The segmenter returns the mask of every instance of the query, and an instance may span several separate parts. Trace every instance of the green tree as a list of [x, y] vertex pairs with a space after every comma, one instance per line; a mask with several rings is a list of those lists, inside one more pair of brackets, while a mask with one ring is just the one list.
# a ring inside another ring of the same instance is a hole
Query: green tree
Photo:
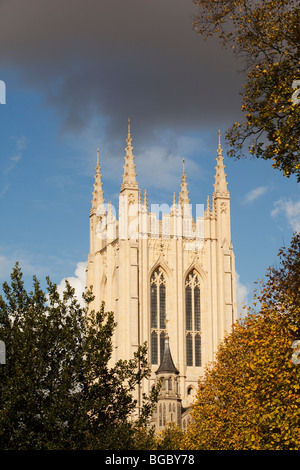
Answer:
[[[47, 295], [42, 290], [38, 281], [34, 276], [33, 290], [29, 293], [25, 290], [21, 269], [17, 264], [11, 275], [11, 284], [3, 283], [4, 296], [0, 296], [0, 340], [4, 341], [6, 348], [6, 364], [0, 364], [0, 449], [124, 449], [132, 446], [138, 429], [144, 429], [156, 397], [156, 390], [148, 397], [144, 395], [139, 419], [134, 421], [132, 417], [136, 404], [133, 394], [142, 379], [149, 376], [146, 345], [139, 347], [130, 361], [117, 361], [113, 367], [109, 367], [112, 350], [112, 337], [115, 327], [113, 314], [105, 311], [103, 304], [99, 312], [92, 311], [87, 315], [87, 307], [82, 309], [75, 296], [74, 290], [67, 281], [62, 299], [58, 294], [57, 287], [47, 278]], [[84, 297], [87, 305], [94, 298], [89, 291]]]
[[300, 234], [295, 234], [289, 248], [284, 248], [279, 251], [280, 261], [279, 266], [268, 269], [265, 280], [261, 281], [260, 291], [255, 294], [260, 307], [259, 313], [250, 308], [245, 318], [235, 324], [232, 332], [226, 336], [218, 350], [215, 362], [206, 369], [204, 379], [200, 381], [193, 413], [194, 420], [186, 434], [185, 445], [187, 449], [255, 450], [300, 450], [300, 366], [292, 358], [292, 345], [294, 340], [300, 338]]
[[297, 93], [293, 87], [300, 78], [300, 11], [299, 0], [193, 0], [200, 10], [194, 17], [193, 27], [197, 32], [205, 38], [216, 35], [225, 47], [231, 47], [245, 65], [246, 79], [242, 93], [242, 111], [246, 114], [244, 123], [235, 122], [227, 132], [226, 137], [230, 145], [229, 157], [241, 158], [246, 143], [251, 154], [255, 157], [273, 161], [273, 168], [280, 169], [287, 178], [294, 173], [300, 182], [300, 108], [299, 99], [293, 100]]

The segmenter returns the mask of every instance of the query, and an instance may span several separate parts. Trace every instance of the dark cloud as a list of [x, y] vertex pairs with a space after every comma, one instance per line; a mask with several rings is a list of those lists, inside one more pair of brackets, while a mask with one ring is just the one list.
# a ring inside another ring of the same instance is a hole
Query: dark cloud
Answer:
[[96, 114], [107, 119], [107, 132], [110, 137], [124, 131], [124, 124], [129, 114], [134, 122], [135, 132], [142, 138], [156, 130], [171, 129], [178, 131], [193, 131], [212, 124], [229, 126], [239, 113], [241, 78], [237, 72], [239, 66], [229, 51], [224, 51], [216, 40], [205, 42], [192, 29], [192, 15], [194, 8], [192, 0], [34, 0], [2, 0], [0, 4], [0, 64], [16, 67], [24, 83], [44, 93], [46, 103], [54, 107], [62, 118], [65, 130], [79, 130], [85, 127]]

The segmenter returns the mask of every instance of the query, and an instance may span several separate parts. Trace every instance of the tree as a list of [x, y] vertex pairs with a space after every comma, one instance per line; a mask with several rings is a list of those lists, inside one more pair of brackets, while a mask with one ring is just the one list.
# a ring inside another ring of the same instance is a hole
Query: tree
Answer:
[[280, 450], [300, 450], [300, 366], [292, 358], [292, 345], [295, 339], [299, 339], [300, 329], [300, 235], [295, 234], [289, 248], [284, 248], [279, 251], [280, 261], [279, 266], [268, 269], [265, 280], [261, 281], [261, 290], [254, 295], [260, 306], [259, 312], [249, 309], [245, 318], [236, 322], [232, 332], [226, 336], [218, 350], [215, 362], [207, 368], [204, 379], [200, 381], [193, 412], [193, 421], [189, 428], [186, 436], [185, 445], [187, 449]]
[[193, 28], [205, 38], [217, 35], [225, 47], [231, 47], [245, 65], [246, 79], [242, 93], [242, 109], [246, 118], [243, 123], [235, 122], [225, 135], [231, 147], [228, 155], [237, 159], [241, 158], [244, 145], [248, 143], [249, 153], [258, 158], [272, 161], [274, 168], [281, 170], [286, 177], [295, 174], [300, 182], [300, 149], [299, 145], [300, 131], [300, 101], [297, 97], [300, 85], [300, 11], [299, 0], [194, 0], [200, 11], [194, 17]]
[[[143, 429], [156, 399], [155, 388], [149, 397], [144, 396], [139, 420], [132, 419], [137, 404], [133, 396], [134, 390], [150, 372], [148, 365], [146, 344], [138, 348], [131, 360], [117, 362], [113, 367], [109, 367], [112, 350], [112, 337], [115, 326], [113, 313], [105, 311], [103, 304], [99, 312], [91, 311], [87, 317], [87, 309], [80, 306], [68, 281], [61, 299], [56, 286], [47, 278], [47, 295], [42, 290], [38, 281], [34, 276], [33, 290], [29, 293], [25, 290], [21, 269], [17, 264], [11, 275], [11, 285], [3, 283], [4, 296], [0, 296], [0, 338], [6, 345], [6, 364], [0, 364], [0, 449], [115, 449], [130, 448], [138, 429]], [[93, 296], [89, 291], [84, 296], [87, 307]]]
[[181, 448], [181, 444], [184, 436], [184, 432], [179, 428], [177, 424], [169, 422], [171, 423], [167, 423], [163, 430], [158, 434], [156, 434], [155, 439], [155, 450], [178, 450]]

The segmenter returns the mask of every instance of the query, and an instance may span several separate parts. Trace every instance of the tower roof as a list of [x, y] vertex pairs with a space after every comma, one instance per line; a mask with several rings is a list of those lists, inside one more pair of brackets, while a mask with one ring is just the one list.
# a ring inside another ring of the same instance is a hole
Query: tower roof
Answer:
[[172, 357], [169, 344], [169, 338], [167, 334], [165, 337], [164, 351], [162, 360], [159, 367], [155, 373], [158, 374], [164, 373], [168, 373], [179, 374], [178, 370], [175, 366]]

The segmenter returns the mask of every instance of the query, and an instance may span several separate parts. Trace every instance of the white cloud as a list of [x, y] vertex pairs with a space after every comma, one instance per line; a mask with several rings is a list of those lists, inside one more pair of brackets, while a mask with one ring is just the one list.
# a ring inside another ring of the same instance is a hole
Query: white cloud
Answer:
[[8, 190], [10, 186], [10, 184], [8, 180], [8, 176], [11, 171], [12, 171], [22, 158], [23, 150], [26, 148], [27, 144], [27, 139], [24, 135], [18, 138], [14, 137], [11, 138], [15, 141], [15, 149], [13, 154], [9, 157], [7, 166], [4, 170], [3, 173], [5, 178], [4, 181], [3, 186], [0, 192], [0, 197], [2, 197]]
[[9, 165], [6, 169], [5, 172], [6, 174], [13, 170], [14, 168], [17, 164], [22, 158], [22, 153], [25, 148], [26, 148], [27, 144], [27, 138], [24, 136], [22, 136], [18, 138], [13, 137], [13, 140], [15, 140], [15, 150], [14, 154], [10, 156], [9, 161]]
[[84, 306], [84, 302], [82, 298], [82, 294], [85, 290], [86, 284], [86, 262], [78, 262], [77, 265], [75, 272], [75, 276], [67, 277], [69, 278], [64, 278], [57, 287], [58, 289], [59, 294], [62, 295], [64, 290], [65, 290], [65, 281], [66, 279], [75, 290], [75, 295], [77, 298], [82, 307]]
[[[155, 136], [159, 143], [155, 145], [148, 145], [137, 150], [134, 146], [135, 142], [135, 134], [132, 135], [136, 168], [137, 178], [140, 188], [151, 188], [167, 190], [180, 190], [181, 177], [183, 165], [183, 158], [185, 158], [185, 166], [188, 182], [193, 178], [203, 178], [203, 170], [200, 164], [196, 162], [190, 157], [195, 151], [203, 146], [203, 142], [199, 137], [183, 136], [177, 136], [170, 132], [166, 132]], [[114, 160], [115, 164], [112, 164], [112, 160], [113, 152], [105, 142], [100, 148], [100, 159], [101, 171], [103, 178], [103, 182], [108, 181], [114, 182], [119, 184], [122, 180], [123, 166], [123, 160]], [[93, 166], [95, 166], [96, 160], [96, 145], [94, 150], [90, 152], [94, 159]]]
[[290, 199], [282, 198], [274, 203], [274, 208], [271, 213], [271, 217], [275, 218], [283, 214], [286, 218], [291, 228], [295, 231], [300, 232], [300, 199], [294, 202]]
[[18, 262], [21, 269], [23, 275], [33, 276], [34, 273], [38, 276], [47, 274], [45, 268], [44, 264], [37, 262], [38, 254], [32, 254], [25, 251], [17, 249], [11, 250], [9, 248], [1, 247], [0, 245], [0, 280], [8, 281], [16, 262]]
[[251, 203], [266, 193], [269, 189], [269, 187], [267, 186], [262, 186], [255, 188], [246, 194], [244, 201], [246, 203]]
[[243, 313], [245, 309], [243, 309], [243, 305], [247, 305], [249, 290], [247, 286], [241, 283], [240, 279], [240, 275], [236, 272], [236, 289], [237, 305], [238, 317], [243, 316]]
[[4, 255], [0, 255], [0, 279], [4, 279], [8, 278], [11, 272], [14, 265], [14, 264], [13, 260]]
[[192, 176], [203, 177], [202, 170], [199, 164], [186, 156], [189, 152], [188, 145], [185, 149], [181, 148], [181, 142], [178, 140], [178, 148], [174, 151], [169, 151], [167, 147], [159, 146], [150, 147], [139, 154], [136, 160], [138, 175], [138, 179], [142, 187], [162, 189], [169, 191], [176, 190], [177, 193], [180, 189], [181, 177], [183, 166], [183, 157], [185, 160], [185, 167], [188, 183]]

